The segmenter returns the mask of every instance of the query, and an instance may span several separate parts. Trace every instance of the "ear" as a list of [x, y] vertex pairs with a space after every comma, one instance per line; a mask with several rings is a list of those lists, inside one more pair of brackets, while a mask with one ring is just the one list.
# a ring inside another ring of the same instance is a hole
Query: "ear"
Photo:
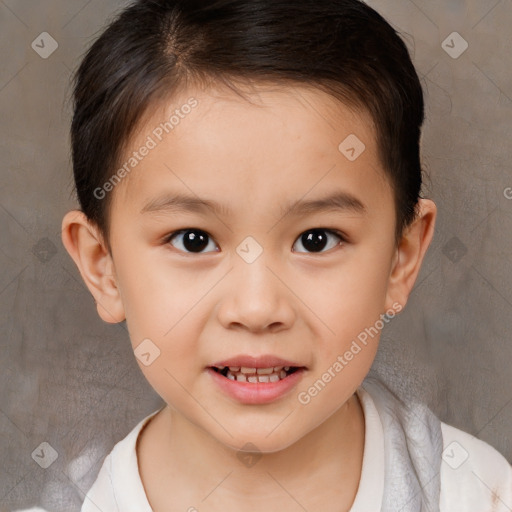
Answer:
[[76, 210], [68, 212], [64, 217], [62, 224], [62, 240], [65, 247], [77, 266], [85, 283], [95, 300], [99, 316], [107, 323], [117, 323], [126, 319], [119, 291], [116, 282], [114, 264], [110, 253], [107, 249], [102, 236], [97, 227], [89, 221], [83, 212]]
[[395, 303], [401, 304], [402, 310], [406, 304], [422, 265], [423, 259], [433, 237], [437, 210], [433, 201], [425, 199], [420, 199], [417, 206], [417, 216], [410, 226], [405, 230], [396, 250], [389, 279], [386, 300], [386, 308], [391, 309]]

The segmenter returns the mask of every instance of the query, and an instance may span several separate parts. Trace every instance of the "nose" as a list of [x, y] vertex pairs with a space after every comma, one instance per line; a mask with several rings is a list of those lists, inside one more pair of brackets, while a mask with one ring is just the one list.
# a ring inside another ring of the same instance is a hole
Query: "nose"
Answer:
[[227, 329], [247, 330], [254, 333], [267, 331], [272, 333], [291, 328], [296, 318], [296, 312], [293, 300], [294, 296], [284, 275], [268, 266], [263, 253], [255, 262], [248, 263], [241, 259], [235, 262], [234, 268], [228, 275], [225, 281], [218, 313], [219, 322]]

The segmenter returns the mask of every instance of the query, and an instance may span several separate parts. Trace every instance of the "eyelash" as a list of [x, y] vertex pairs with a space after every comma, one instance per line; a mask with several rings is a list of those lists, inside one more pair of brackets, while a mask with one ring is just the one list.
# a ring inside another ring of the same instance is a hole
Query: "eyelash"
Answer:
[[[316, 252], [302, 251], [293, 251], [296, 252], [306, 254], [322, 254], [328, 252], [341, 245], [347, 242], [347, 237], [341, 232], [338, 230], [320, 227], [322, 228], [311, 228], [301, 233], [294, 244], [306, 233], [314, 231], [319, 231], [334, 235], [339, 238], [340, 242], [326, 251], [324, 250]], [[166, 236], [163, 241], [166, 244], [170, 244], [173, 239], [178, 235], [186, 233], [188, 231], [198, 232], [204, 234], [211, 240], [213, 240], [211, 236], [204, 230], [197, 228], [187, 228], [175, 231]], [[182, 253], [194, 255], [197, 254], [208, 254], [201, 251], [197, 253], [185, 251], [178, 249]], [[208, 251], [211, 252], [220, 252], [218, 251]]]

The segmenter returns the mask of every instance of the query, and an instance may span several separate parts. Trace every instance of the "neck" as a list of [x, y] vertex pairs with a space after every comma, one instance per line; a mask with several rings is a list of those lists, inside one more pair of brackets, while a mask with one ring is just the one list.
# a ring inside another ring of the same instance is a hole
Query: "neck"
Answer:
[[[146, 454], [141, 442], [141, 459], [150, 460], [153, 474], [141, 472], [145, 486], [151, 496], [151, 480], [189, 488], [191, 496], [209, 496], [208, 501], [212, 504], [218, 500], [220, 504], [232, 503], [241, 506], [249, 501], [253, 510], [268, 510], [268, 503], [286, 503], [293, 498], [308, 509], [315, 509], [325, 499], [334, 495], [345, 502], [347, 511], [354, 501], [360, 479], [364, 446], [364, 415], [358, 397], [354, 394], [349, 400], [325, 421], [298, 441], [279, 452], [253, 454], [258, 459], [246, 459], [248, 464], [241, 463], [239, 452], [220, 443], [206, 432], [190, 422], [176, 411], [166, 407], [155, 419], [151, 444], [146, 444]], [[335, 510], [343, 510], [338, 501]], [[194, 475], [185, 481], [187, 475]]]

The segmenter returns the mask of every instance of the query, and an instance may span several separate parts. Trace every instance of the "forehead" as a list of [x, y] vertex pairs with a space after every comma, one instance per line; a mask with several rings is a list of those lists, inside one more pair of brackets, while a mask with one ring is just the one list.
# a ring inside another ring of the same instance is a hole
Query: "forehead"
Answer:
[[[303, 195], [325, 175], [324, 187], [342, 174], [349, 184], [368, 180], [388, 185], [379, 162], [375, 129], [370, 115], [341, 103], [326, 93], [312, 87], [261, 85], [240, 90], [243, 97], [226, 86], [216, 85], [207, 89], [191, 88], [155, 105], [145, 116], [123, 156], [123, 164], [141, 148], [151, 146], [126, 178], [116, 187], [114, 204], [120, 201], [131, 203], [145, 199], [166, 184], [173, 183], [182, 190], [197, 194], [217, 192], [223, 199], [241, 193], [256, 195], [264, 190], [281, 191], [287, 195]], [[355, 152], [343, 153], [354, 148], [358, 153], [364, 146], [364, 151], [357, 161], [347, 159]], [[335, 172], [327, 172], [335, 166]]]

